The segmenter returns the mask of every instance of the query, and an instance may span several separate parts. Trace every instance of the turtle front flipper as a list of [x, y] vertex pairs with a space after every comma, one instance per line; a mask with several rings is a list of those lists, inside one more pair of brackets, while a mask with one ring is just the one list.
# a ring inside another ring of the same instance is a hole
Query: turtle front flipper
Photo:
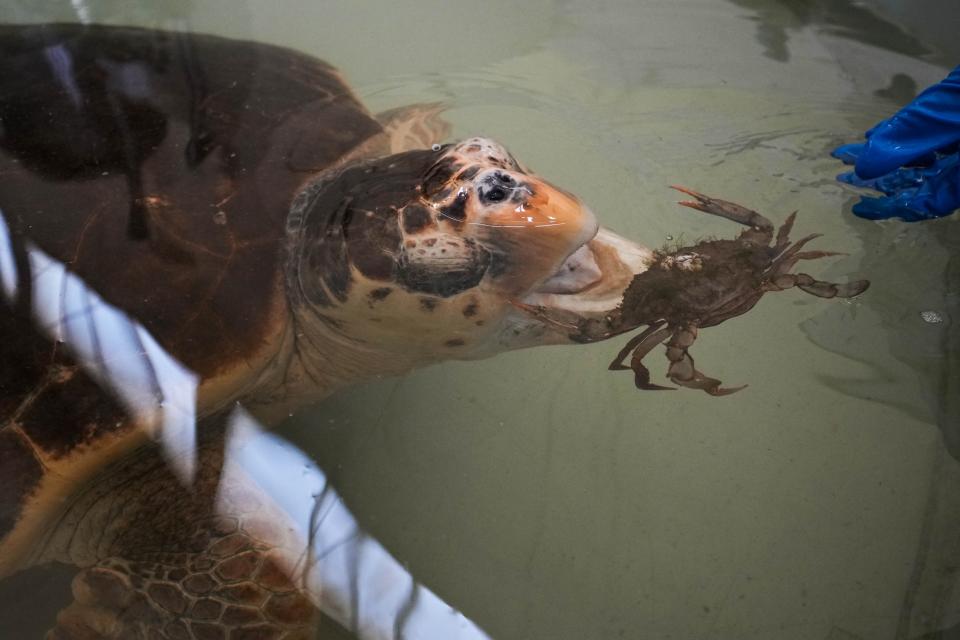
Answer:
[[209, 433], [197, 450], [201, 464], [194, 484], [184, 488], [152, 445], [119, 463], [81, 492], [65, 516], [85, 535], [72, 537], [66, 548], [67, 558], [82, 567], [72, 583], [74, 601], [59, 613], [55, 627], [48, 633], [49, 640], [78, 640], [91, 638], [145, 640], [190, 640], [260, 638], [284, 640], [312, 638], [319, 616], [296, 564], [303, 559], [303, 544], [282, 508], [256, 483], [245, 474], [227, 470], [231, 463], [224, 459], [222, 438]]
[[198, 473], [192, 486], [184, 487], [151, 444], [123, 459], [77, 493], [62, 517], [63, 524], [46, 546], [46, 559], [78, 564], [80, 572], [73, 582], [74, 602], [61, 611], [47, 640], [208, 640], [288, 640], [312, 638], [323, 613], [324, 626], [338, 626], [360, 640], [447, 638], [461, 640], [490, 640], [483, 631], [417, 581], [406, 568], [363, 531], [322, 472], [301, 451], [274, 434], [267, 433], [243, 409], [235, 409], [220, 425], [206, 424], [198, 450]]
[[447, 107], [440, 103], [426, 103], [405, 106], [388, 110], [377, 114], [376, 118], [383, 127], [389, 139], [389, 152], [394, 154], [413, 150], [429, 148], [435, 144], [439, 144], [450, 135], [452, 126], [441, 115]]
[[72, 584], [74, 601], [57, 615], [56, 625], [47, 635], [47, 640], [130, 639], [198, 640], [215, 639], [265, 638], [283, 640], [312, 638], [318, 619], [316, 609], [274, 562], [269, 553], [248, 536], [235, 532], [214, 540], [206, 550], [193, 554], [167, 554], [149, 561], [109, 558], [77, 574]]

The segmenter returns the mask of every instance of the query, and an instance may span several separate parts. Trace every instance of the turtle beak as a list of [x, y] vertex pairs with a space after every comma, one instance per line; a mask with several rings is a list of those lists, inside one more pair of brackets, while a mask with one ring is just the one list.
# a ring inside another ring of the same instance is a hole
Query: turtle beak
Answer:
[[[491, 260], [482, 285], [499, 304], [509, 303], [502, 321], [491, 327], [489, 343], [473, 352], [481, 357], [504, 349], [584, 341], [575, 329], [580, 321], [602, 318], [620, 305], [624, 293], [635, 275], [644, 271], [653, 263], [653, 251], [600, 227], [592, 211], [574, 195], [523, 169], [502, 147], [484, 138], [472, 138], [461, 143], [450, 152], [451, 157], [474, 164], [457, 175], [470, 174], [459, 185], [459, 192], [470, 205], [467, 214], [450, 205], [441, 206], [441, 213], [449, 209], [451, 222], [463, 219], [473, 240], [490, 251]], [[551, 310], [570, 323], [550, 322]], [[533, 307], [547, 313], [531, 313]]]
[[[497, 285], [509, 298], [519, 298], [540, 287], [561, 269], [561, 265], [598, 234], [598, 224], [593, 213], [574, 196], [539, 178], [528, 176], [518, 179], [507, 176], [502, 172], [495, 171], [492, 176], [481, 178], [478, 190], [481, 201], [489, 197], [489, 184], [507, 194], [504, 202], [485, 208], [479, 223], [486, 228], [485, 233], [500, 250], [500, 254], [509, 265], [496, 276]], [[504, 189], [504, 180], [510, 180], [509, 190]]]
[[646, 270], [653, 261], [653, 251], [599, 226], [594, 213], [574, 195], [539, 178], [530, 177], [519, 186], [529, 189], [530, 194], [512, 211], [505, 207], [500, 209], [498, 223], [515, 226], [524, 237], [525, 249], [523, 253], [528, 268], [519, 271], [540, 274], [540, 282], [527, 283], [522, 303], [549, 306], [588, 316], [605, 314], [616, 308], [634, 275]]
[[[583, 320], [602, 317], [618, 307], [627, 288], [635, 275], [646, 270], [653, 261], [653, 251], [599, 226], [593, 213], [575, 196], [537, 177], [527, 175], [512, 184], [511, 197], [500, 206], [487, 209], [482, 222], [498, 230], [498, 245], [510, 247], [506, 255], [522, 256], [522, 268], [506, 269], [498, 281], [507, 297], [517, 308], [517, 312], [531, 318], [524, 310], [533, 307], [549, 310], [550, 315], [564, 318], [566, 323], [555, 324], [533, 316], [535, 326], [526, 326], [524, 332], [541, 333], [544, 325], [555, 330], [541, 337], [538, 342], [567, 342], [578, 332], [565, 330], [563, 326], [573, 326]], [[490, 178], [482, 176], [478, 191], [482, 202]], [[502, 178], [495, 186], [504, 187]]]

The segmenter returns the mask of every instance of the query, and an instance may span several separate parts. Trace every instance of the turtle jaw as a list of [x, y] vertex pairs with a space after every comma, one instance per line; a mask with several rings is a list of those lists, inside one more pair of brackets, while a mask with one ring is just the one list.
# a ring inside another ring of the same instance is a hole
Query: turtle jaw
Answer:
[[602, 318], [617, 309], [627, 288], [635, 275], [647, 270], [654, 260], [653, 251], [601, 227], [595, 236], [571, 254], [554, 275], [520, 301], [517, 312], [525, 316], [525, 322], [533, 321], [552, 329], [559, 342], [583, 342], [574, 337], [580, 332], [566, 329], [562, 324], [546, 321], [529, 313], [529, 308], [540, 308], [552, 316], [565, 318], [565, 324], [575, 325], [579, 321]]

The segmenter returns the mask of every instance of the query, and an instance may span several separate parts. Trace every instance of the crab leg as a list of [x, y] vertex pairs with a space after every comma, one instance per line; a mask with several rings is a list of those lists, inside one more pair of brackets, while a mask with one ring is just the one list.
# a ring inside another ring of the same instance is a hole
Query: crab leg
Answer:
[[[633, 356], [635, 359], [639, 353], [640, 358], [644, 357], [652, 348], [663, 341], [669, 333], [669, 329], [662, 329], [664, 323], [660, 322], [650, 326], [641, 333], [633, 337], [620, 351], [614, 360], [608, 365], [608, 370], [626, 370], [630, 368], [624, 364], [624, 360], [635, 349]], [[648, 341], [649, 338], [650, 344], [641, 344]], [[654, 340], [657, 336], [659, 339], [654, 342]]]
[[673, 382], [684, 387], [702, 390], [713, 396], [722, 396], [729, 395], [746, 388], [746, 384], [738, 387], [726, 388], [720, 387], [722, 381], [706, 376], [694, 367], [693, 358], [685, 352], [682, 360], [671, 364], [668, 376]]
[[697, 335], [697, 329], [695, 325], [689, 325], [684, 329], [676, 331], [667, 345], [667, 358], [671, 362], [667, 375], [674, 383], [684, 387], [702, 390], [713, 396], [720, 396], [729, 395], [745, 388], [747, 385], [731, 388], [722, 388], [720, 380], [709, 377], [696, 369], [693, 359], [688, 350], [695, 340]]
[[782, 275], [789, 275], [790, 270], [801, 260], [811, 260], [840, 255], [847, 255], [839, 252], [823, 251], [805, 251], [794, 254], [787, 261], [777, 261], [763, 273], [771, 280], [775, 280]]
[[793, 211], [787, 218], [778, 230], [774, 248], [779, 253], [788, 247], [790, 243], [789, 239], [789, 235], [792, 230], [796, 217], [797, 211]]
[[712, 198], [687, 188], [676, 185], [670, 185], [673, 189], [692, 196], [695, 200], [680, 201], [678, 204], [710, 214], [719, 216], [744, 225], [765, 233], [772, 233], [773, 225], [766, 217], [754, 211], [732, 202]]
[[[670, 327], [663, 327], [663, 323], [656, 323], [629, 341], [609, 366], [608, 370], [632, 370], [635, 375], [635, 384], [637, 388], [645, 390], [673, 390], [673, 388], [650, 383], [650, 372], [642, 363], [642, 359], [657, 345], [669, 336], [672, 330]], [[623, 362], [632, 349], [631, 366], [625, 366]]]
[[[771, 264], [767, 269], [767, 272], [784, 272], [791, 266], [796, 263], [795, 257], [800, 253], [809, 254], [821, 252], [801, 252], [802, 247], [814, 239], [821, 237], [822, 234], [811, 234], [799, 240], [774, 258]], [[786, 268], [780, 268], [785, 264], [789, 264]], [[828, 255], [830, 252], [822, 252]]]

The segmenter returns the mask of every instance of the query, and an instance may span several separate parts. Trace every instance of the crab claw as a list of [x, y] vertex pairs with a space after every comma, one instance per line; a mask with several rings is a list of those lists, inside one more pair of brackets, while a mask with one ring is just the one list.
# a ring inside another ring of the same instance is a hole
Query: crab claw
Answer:
[[598, 316], [593, 314], [583, 315], [571, 310], [530, 304], [511, 299], [510, 304], [539, 322], [552, 328], [564, 335], [572, 342], [580, 344], [586, 344], [605, 340], [635, 328], [634, 324], [620, 326], [619, 320], [620, 314], [615, 310], [609, 314]]
[[841, 284], [815, 280], [806, 274], [797, 274], [797, 287], [806, 292], [819, 297], [826, 298], [840, 297], [841, 298], [850, 298], [860, 294], [867, 289], [870, 281], [862, 280]]
[[572, 333], [579, 332], [582, 318], [575, 313], [562, 309], [549, 308], [545, 306], [528, 304], [517, 300], [511, 299], [509, 301], [511, 305], [541, 321], [563, 331]]
[[779, 290], [796, 287], [810, 294], [823, 298], [852, 298], [866, 291], [870, 284], [869, 280], [859, 280], [847, 283], [835, 283], [817, 280], [805, 273], [789, 274], [779, 274], [771, 280], [772, 287]]
[[679, 201], [678, 204], [710, 214], [719, 216], [764, 232], [772, 232], [774, 226], [767, 218], [760, 214], [735, 203], [710, 197], [690, 189], [676, 185], [670, 185], [671, 188], [691, 196], [696, 199]]

